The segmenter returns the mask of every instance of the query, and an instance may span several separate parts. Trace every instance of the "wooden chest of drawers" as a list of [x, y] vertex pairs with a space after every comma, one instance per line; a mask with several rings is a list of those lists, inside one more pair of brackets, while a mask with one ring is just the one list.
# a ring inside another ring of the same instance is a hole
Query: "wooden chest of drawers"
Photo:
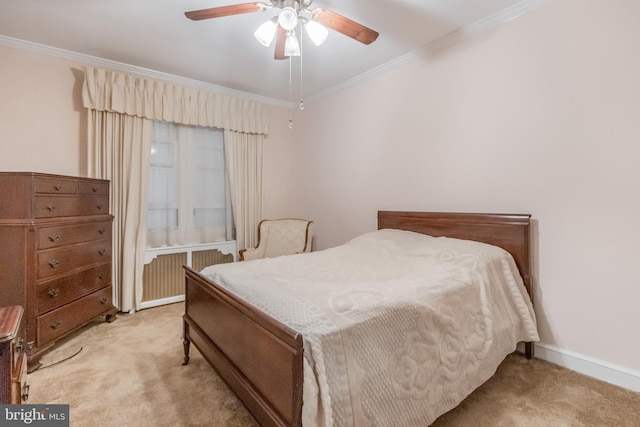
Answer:
[[115, 320], [116, 310], [112, 303], [111, 272], [112, 237], [112, 217], [109, 212], [109, 182], [102, 180], [36, 173], [0, 172], [0, 240], [2, 247], [0, 254], [0, 275], [3, 279], [0, 306], [19, 305], [25, 307], [26, 345], [30, 372], [38, 367], [40, 358], [56, 341], [99, 316], [104, 316], [107, 321]]
[[17, 404], [22, 403], [28, 399], [29, 387], [26, 383], [27, 359], [24, 349], [24, 345], [23, 310], [22, 306], [0, 307], [0, 403], [5, 404]]

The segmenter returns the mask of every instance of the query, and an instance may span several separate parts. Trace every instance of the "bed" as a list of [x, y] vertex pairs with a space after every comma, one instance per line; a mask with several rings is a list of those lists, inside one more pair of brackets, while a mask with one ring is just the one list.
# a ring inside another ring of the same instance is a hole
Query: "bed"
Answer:
[[[524, 342], [525, 357], [533, 357], [533, 342], [538, 339], [532, 305], [532, 281], [530, 261], [530, 215], [378, 211], [378, 231], [367, 233], [335, 249], [208, 268], [199, 273], [185, 266], [184, 362], [186, 366], [192, 343], [232, 389], [262, 426], [367, 425], [428, 424], [456, 405], [491, 376], [507, 354], [514, 351], [518, 342]], [[422, 270], [444, 282], [447, 286], [424, 287]], [[427, 298], [435, 301], [424, 315], [411, 300]], [[357, 249], [391, 261], [364, 258], [347, 261]], [[491, 260], [487, 270], [473, 270], [485, 256]], [[502, 291], [491, 283], [504, 281], [508, 283]], [[314, 293], [322, 299], [325, 292], [327, 303], [309, 298]], [[422, 247], [425, 239], [434, 244], [436, 249]], [[477, 308], [461, 298], [468, 293]], [[307, 277], [304, 262], [310, 263], [312, 274]], [[402, 291], [405, 282], [412, 283], [411, 291]], [[394, 256], [397, 247], [409, 252]], [[395, 277], [403, 271], [403, 286]], [[461, 286], [465, 282], [481, 283], [473, 286]], [[379, 308], [377, 301], [385, 301], [385, 308]], [[432, 338], [439, 343], [425, 345]], [[405, 307], [407, 294], [410, 307]]]

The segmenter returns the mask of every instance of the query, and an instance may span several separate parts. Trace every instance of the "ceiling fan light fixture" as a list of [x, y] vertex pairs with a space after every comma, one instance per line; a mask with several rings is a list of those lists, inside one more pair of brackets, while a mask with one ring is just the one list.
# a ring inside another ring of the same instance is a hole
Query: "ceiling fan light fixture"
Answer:
[[298, 18], [297, 13], [293, 7], [284, 7], [278, 16], [278, 24], [284, 29], [288, 31], [293, 29], [297, 26]]
[[319, 23], [312, 20], [308, 20], [305, 24], [305, 29], [308, 35], [316, 46], [322, 45], [326, 39], [328, 35], [328, 29]]
[[299, 43], [297, 39], [293, 30], [289, 30], [286, 39], [284, 49], [284, 55], [287, 57], [300, 56], [300, 48]]
[[275, 37], [276, 30], [277, 26], [276, 22], [276, 18], [267, 21], [260, 25], [254, 33], [255, 38], [263, 45], [266, 47], [270, 46], [271, 43]]

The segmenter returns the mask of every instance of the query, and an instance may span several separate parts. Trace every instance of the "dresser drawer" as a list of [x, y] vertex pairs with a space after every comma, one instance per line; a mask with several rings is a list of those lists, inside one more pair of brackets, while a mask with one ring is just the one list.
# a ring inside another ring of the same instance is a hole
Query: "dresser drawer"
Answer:
[[109, 195], [109, 181], [80, 181], [78, 184], [78, 194], [95, 195]]
[[78, 182], [74, 179], [66, 179], [62, 177], [35, 177], [35, 193], [46, 194], [76, 194], [78, 191]]
[[69, 225], [47, 227], [43, 227], [38, 230], [38, 249], [45, 249], [104, 239], [111, 239], [112, 231], [112, 225], [111, 221], [103, 221], [101, 222], [92, 222]]
[[13, 340], [12, 344], [13, 360], [13, 368], [14, 376], [19, 374], [22, 367], [20, 364], [22, 360], [22, 356], [24, 356], [26, 351], [26, 334], [24, 318], [22, 322], [21, 322], [17, 337]]
[[22, 376], [23, 372], [24, 329], [23, 315], [24, 311], [22, 306], [17, 305], [6, 307], [0, 307], [0, 404], [9, 404], [20, 403], [15, 382]]
[[37, 346], [41, 346], [47, 343], [55, 340], [71, 331], [77, 327], [87, 323], [87, 320], [98, 316], [108, 310], [112, 309], [111, 301], [112, 290], [111, 286], [109, 286], [43, 315], [37, 317], [36, 325], [37, 329]]
[[27, 383], [27, 368], [28, 364], [27, 359], [27, 354], [22, 351], [17, 359], [17, 366], [12, 378], [11, 387], [11, 404], [19, 404], [24, 403], [28, 400], [29, 394], [29, 386]]
[[111, 240], [101, 240], [81, 244], [38, 252], [37, 257], [37, 265], [38, 269], [37, 274], [38, 279], [43, 279], [72, 272], [74, 270], [95, 264], [110, 262], [112, 249]]
[[53, 196], [39, 195], [35, 197], [35, 214], [36, 218], [51, 218], [71, 216], [79, 216], [105, 214], [109, 213], [109, 196], [92, 196], [88, 195], [78, 196]]
[[37, 314], [40, 315], [57, 308], [87, 294], [103, 288], [111, 283], [111, 263], [107, 263], [90, 269], [44, 282], [38, 284], [36, 299], [37, 309]]

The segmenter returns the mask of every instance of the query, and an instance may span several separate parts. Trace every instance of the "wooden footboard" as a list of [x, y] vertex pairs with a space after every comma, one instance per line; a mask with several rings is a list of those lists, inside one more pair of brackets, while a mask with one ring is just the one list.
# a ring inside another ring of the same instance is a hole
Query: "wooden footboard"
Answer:
[[185, 365], [189, 360], [189, 347], [192, 342], [203, 356], [215, 369], [242, 401], [262, 426], [301, 426], [303, 371], [303, 343], [301, 335], [248, 304], [188, 267], [184, 267], [186, 271], [186, 296], [184, 321], [184, 335]]

